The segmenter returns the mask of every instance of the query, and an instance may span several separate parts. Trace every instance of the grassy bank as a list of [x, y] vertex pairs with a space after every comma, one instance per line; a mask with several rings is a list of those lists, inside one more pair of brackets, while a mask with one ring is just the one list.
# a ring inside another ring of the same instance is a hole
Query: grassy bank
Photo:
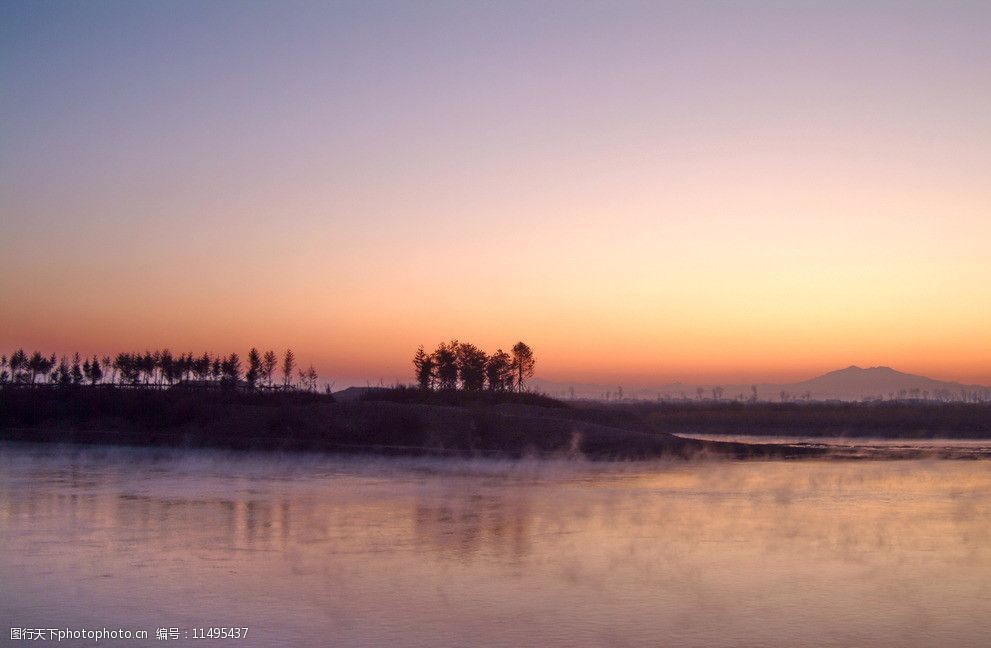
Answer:
[[635, 410], [601, 407], [571, 407], [549, 398], [526, 394], [485, 394], [425, 393], [409, 390], [377, 393], [367, 399], [351, 402], [334, 402], [331, 397], [310, 393], [252, 393], [216, 390], [155, 390], [80, 387], [57, 389], [5, 389], [0, 392], [0, 437], [4, 440], [246, 449], [257, 450], [359, 452], [412, 455], [495, 456], [505, 457], [546, 456], [620, 460], [717, 454], [735, 457], [809, 455], [810, 451], [682, 439], [663, 432]]

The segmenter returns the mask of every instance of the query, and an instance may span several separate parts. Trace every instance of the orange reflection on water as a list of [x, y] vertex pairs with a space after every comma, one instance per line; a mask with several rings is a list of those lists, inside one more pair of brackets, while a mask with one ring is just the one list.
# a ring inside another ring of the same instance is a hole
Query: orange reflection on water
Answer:
[[200, 626], [227, 622], [257, 629], [246, 645], [333, 643], [344, 645], [542, 645], [609, 644], [777, 646], [977, 646], [991, 633], [991, 472], [982, 461], [806, 462], [707, 462], [609, 466], [580, 464], [407, 461], [128, 451], [59, 452], [3, 446], [0, 482], [0, 574], [10, 595], [0, 605], [0, 614], [19, 623]]

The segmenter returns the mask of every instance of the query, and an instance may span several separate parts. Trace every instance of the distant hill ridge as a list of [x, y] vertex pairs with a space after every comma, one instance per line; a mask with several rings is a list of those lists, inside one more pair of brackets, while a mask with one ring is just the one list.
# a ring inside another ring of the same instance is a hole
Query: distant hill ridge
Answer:
[[[956, 401], [991, 401], [991, 387], [940, 380], [899, 371], [887, 366], [860, 367], [852, 365], [803, 381], [788, 383], [761, 383], [756, 385], [758, 398], [762, 400], [813, 400], [914, 399]], [[712, 388], [721, 387], [721, 400], [729, 400], [737, 398], [749, 399], [753, 393], [751, 384], [698, 385], [672, 383], [655, 387], [624, 388], [622, 394], [623, 399], [687, 398], [697, 400], [699, 386], [703, 389], [702, 399], [714, 399]], [[619, 385], [604, 385], [547, 381], [537, 378], [531, 384], [549, 395], [569, 399], [573, 389], [575, 398], [618, 399]]]

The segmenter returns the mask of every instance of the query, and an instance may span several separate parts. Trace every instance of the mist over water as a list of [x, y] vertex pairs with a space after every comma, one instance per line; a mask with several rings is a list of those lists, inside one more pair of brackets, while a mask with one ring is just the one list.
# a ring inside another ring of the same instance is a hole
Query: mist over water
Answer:
[[114, 627], [154, 629], [164, 627], [248, 626], [248, 639], [227, 641], [240, 646], [307, 645], [374, 646], [662, 645], [667, 646], [984, 646], [991, 633], [991, 465], [986, 461], [708, 461], [632, 464], [424, 460], [123, 449], [88, 449], [0, 444], [0, 616], [9, 627]]

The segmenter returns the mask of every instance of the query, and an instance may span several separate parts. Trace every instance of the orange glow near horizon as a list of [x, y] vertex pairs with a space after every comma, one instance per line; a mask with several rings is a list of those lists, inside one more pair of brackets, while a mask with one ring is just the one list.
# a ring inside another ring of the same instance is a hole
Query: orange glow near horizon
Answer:
[[[0, 352], [22, 347], [60, 353], [154, 349], [228, 352], [291, 347], [328, 382], [411, 380], [410, 357], [417, 346], [457, 337], [491, 351], [523, 339], [536, 350], [537, 376], [551, 380], [634, 384], [795, 381], [853, 364], [887, 366], [940, 379], [991, 385], [991, 230], [989, 46], [980, 25], [987, 8], [957, 6], [933, 21], [935, 7], [907, 10], [895, 19], [879, 9], [811, 7], [787, 14], [757, 3], [750, 7], [643, 8], [647, 15], [590, 4], [553, 18], [474, 9], [393, 21], [357, 8], [345, 16], [326, 6], [289, 18], [255, 6], [232, 31], [204, 32], [194, 25], [227, 23], [169, 14], [132, 30], [130, 13], [87, 25], [24, 21], [0, 49], [0, 70], [17, 100], [0, 115]], [[197, 10], [224, 13], [221, 4]]]

